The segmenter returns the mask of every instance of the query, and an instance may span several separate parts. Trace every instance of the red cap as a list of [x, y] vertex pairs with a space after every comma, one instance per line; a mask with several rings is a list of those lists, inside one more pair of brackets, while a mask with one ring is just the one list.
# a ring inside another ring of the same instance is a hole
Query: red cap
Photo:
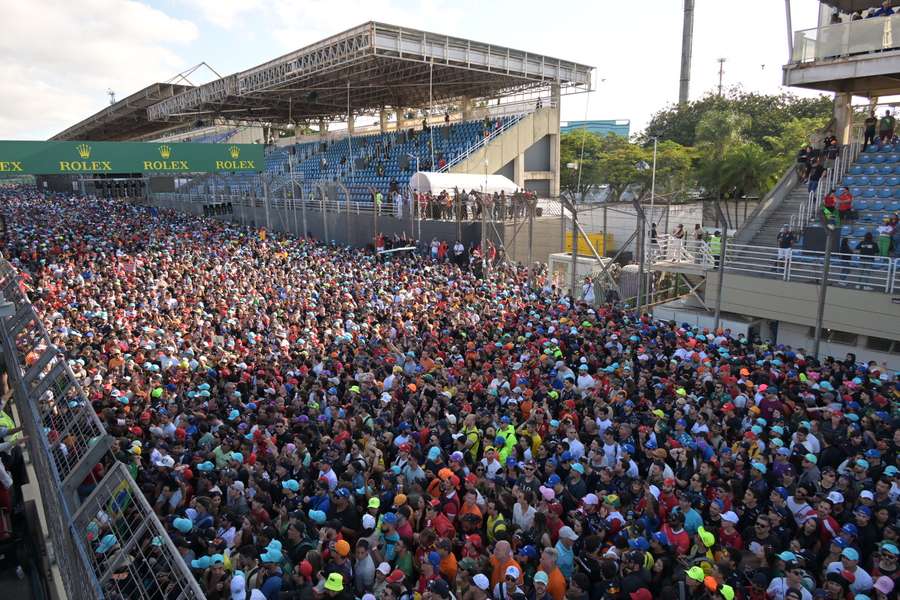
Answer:
[[481, 548], [482, 542], [481, 536], [478, 534], [472, 534], [465, 536], [465, 540], [478, 548]]
[[181, 474], [182, 474], [183, 479], [188, 480], [192, 480], [193, 478], [193, 473], [191, 469], [184, 469]]
[[184, 440], [186, 437], [186, 431], [184, 428], [178, 427], [180, 428], [176, 428], [175, 432], [176, 438], [180, 440]]
[[664, 480], [663, 485], [666, 487], [674, 487], [676, 483], [674, 479], [670, 478]]
[[150, 411], [146, 411], [142, 412], [140, 417], [141, 421], [147, 422], [151, 420], [151, 415]]
[[399, 450], [403, 452], [410, 452], [411, 450], [411, 445], [407, 443], [406, 443], [399, 445]]
[[731, 412], [735, 410], [737, 408], [736, 407], [733, 403], [729, 402], [722, 406], [722, 410], [727, 412]]
[[313, 567], [311, 563], [307, 560], [303, 560], [299, 566], [300, 574], [306, 577], [311, 577], [313, 571]]
[[631, 600], [652, 600], [653, 597], [650, 591], [646, 588], [641, 588], [632, 593], [631, 591], [630, 596]]
[[440, 500], [435, 498], [436, 499], [432, 499], [430, 503], [431, 506], [437, 508], [440, 506]]
[[386, 577], [386, 581], [390, 583], [400, 583], [405, 579], [405, 575], [403, 571], [399, 569], [395, 569]]
[[467, 484], [473, 485], [477, 483], [477, 477], [474, 473], [470, 473], [466, 476], [465, 480]]
[[138, 436], [142, 436], [143, 432], [142, 428], [137, 426], [132, 426], [129, 430], [131, 434]]

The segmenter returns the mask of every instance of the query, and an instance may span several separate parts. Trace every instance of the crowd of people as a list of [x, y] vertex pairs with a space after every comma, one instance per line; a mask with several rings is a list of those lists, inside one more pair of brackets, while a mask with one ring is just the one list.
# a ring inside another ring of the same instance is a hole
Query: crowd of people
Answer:
[[[109, 434], [116, 459], [127, 464], [208, 598], [215, 600], [339, 599], [390, 600], [704, 600], [897, 599], [900, 477], [898, 467], [900, 381], [891, 369], [850, 355], [817, 360], [802, 349], [651, 318], [616, 305], [591, 306], [569, 300], [543, 279], [530, 289], [525, 270], [502, 263], [481, 279], [451, 260], [433, 260], [429, 250], [382, 255], [253, 231], [210, 219], [136, 207], [120, 201], [43, 195], [19, 190], [0, 197], [6, 223], [4, 249]], [[90, 542], [95, 553], [116, 552], [116, 537], [100, 522]]]

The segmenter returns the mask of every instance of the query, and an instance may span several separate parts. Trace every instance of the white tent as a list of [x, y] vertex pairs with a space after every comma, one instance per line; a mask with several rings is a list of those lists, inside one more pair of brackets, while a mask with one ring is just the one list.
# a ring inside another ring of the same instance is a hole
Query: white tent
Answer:
[[460, 191], [486, 191], [490, 193], [498, 193], [502, 191], [509, 195], [520, 189], [514, 182], [501, 175], [490, 175], [425, 172], [418, 172], [410, 177], [410, 189], [420, 192], [430, 192], [436, 195], [445, 190], [452, 192], [456, 189]]

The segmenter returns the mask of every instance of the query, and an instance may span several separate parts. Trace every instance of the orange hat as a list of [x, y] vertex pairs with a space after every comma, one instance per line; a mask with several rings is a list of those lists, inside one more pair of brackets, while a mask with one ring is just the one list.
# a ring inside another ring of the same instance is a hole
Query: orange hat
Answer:
[[743, 368], [741, 369], [740, 370], [740, 375], [746, 377], [747, 375], [748, 377], [750, 373], [749, 370], [747, 368]]
[[417, 388], [416, 384], [412, 383], [408, 385], [407, 388], [410, 392], [414, 392], [418, 389]]
[[714, 577], [708, 575], [704, 577], [704, 586], [711, 592], [715, 592], [718, 587], [718, 583]]
[[349, 554], [350, 550], [350, 546], [348, 542], [342, 539], [337, 541], [334, 546], [335, 550], [340, 556], [345, 557]]

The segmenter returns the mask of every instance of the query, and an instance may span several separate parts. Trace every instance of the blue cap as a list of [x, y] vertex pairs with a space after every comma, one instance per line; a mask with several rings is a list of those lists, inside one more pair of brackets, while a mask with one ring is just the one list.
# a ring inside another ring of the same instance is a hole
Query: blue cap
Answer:
[[437, 460], [440, 456], [440, 448], [436, 446], [432, 446], [428, 451], [427, 458], [429, 461], [433, 461]]
[[281, 542], [276, 539], [272, 539], [269, 543], [265, 548], [267, 550], [274, 550], [281, 551], [283, 546]]
[[112, 547], [116, 545], [118, 541], [115, 535], [111, 534], [107, 534], [101, 539], [100, 543], [96, 549], [94, 553], [100, 554], [104, 554], [109, 551]]
[[198, 464], [197, 467], [198, 470], [204, 472], [209, 472], [214, 470], [215, 466], [211, 461], [205, 461]]
[[191, 566], [195, 569], [206, 569], [210, 567], [212, 563], [212, 558], [209, 556], [203, 556], [199, 558], [191, 561]]
[[778, 486], [773, 490], [781, 496], [786, 499], [789, 495], [789, 491], [784, 487], [782, 486]]
[[797, 560], [797, 556], [792, 552], [788, 551], [784, 551], [776, 555], [779, 559], [788, 562], [792, 562]]
[[548, 479], [547, 482], [547, 487], [553, 487], [561, 482], [561, 480], [559, 476], [555, 474], [551, 474]]
[[392, 512], [389, 512], [384, 514], [382, 518], [382, 522], [389, 525], [395, 525], [398, 519], [396, 514]]
[[506, 465], [509, 466], [514, 466], [518, 463], [514, 457], [508, 457], [506, 460]]
[[622, 445], [622, 449], [626, 452], [630, 454], [634, 454], [635, 452], [635, 446], [629, 443], [627, 443]]
[[237, 409], [232, 409], [229, 414], [228, 416], [228, 420], [233, 421], [238, 419], [240, 415], [240, 411]]
[[175, 518], [172, 523], [173, 527], [177, 530], [182, 533], [187, 533], [191, 531], [193, 527], [193, 523], [190, 519], [186, 518]]
[[879, 458], [881, 457], [881, 453], [879, 450], [875, 449], [870, 449], [865, 452], [865, 456], [869, 458]]
[[262, 563], [273, 563], [277, 564], [282, 562], [282, 552], [278, 550], [273, 549], [266, 552], [260, 555], [260, 559]]
[[872, 510], [868, 507], [863, 505], [859, 505], [861, 506], [856, 507], [855, 512], [858, 513], [862, 514], [868, 517], [872, 517]]
[[842, 549], [847, 548], [849, 544], [845, 539], [839, 536], [835, 536], [831, 541], [832, 544], [836, 545]]
[[850, 523], [846, 523], [841, 528], [843, 532], [856, 536], [859, 534], [858, 529], [855, 524]]
[[859, 554], [856, 549], [850, 547], [846, 547], [841, 551], [841, 556], [846, 558], [849, 560], [859, 561]]
[[308, 513], [308, 517], [315, 523], [320, 525], [324, 523], [327, 519], [325, 512], [320, 510], [310, 510]]
[[570, 451], [564, 451], [561, 455], [561, 461], [565, 462], [570, 461], [574, 458], [573, 457]]
[[295, 492], [299, 491], [300, 486], [298, 480], [290, 479], [282, 482], [282, 488], [286, 490], [291, 490], [289, 491]]
[[584, 466], [580, 463], [575, 462], [572, 466], [572, 470], [577, 472], [582, 475], [583, 475], [585, 471]]
[[665, 546], [670, 545], [667, 536], [663, 532], [659, 531], [653, 534], [653, 538], [657, 540], [661, 544]]
[[438, 552], [434, 551], [430, 551], [427, 556], [428, 561], [434, 568], [438, 568], [441, 562], [441, 558]]
[[751, 465], [752, 468], [757, 470], [761, 472], [762, 474], [766, 474], [767, 470], [767, 469], [766, 465], [760, 462], [752, 462]]
[[524, 546], [519, 550], [519, 554], [525, 556], [529, 558], [538, 558], [538, 552], [535, 546], [530, 544]]
[[350, 490], [344, 487], [340, 487], [342, 488], [338, 488], [335, 492], [335, 497], [345, 498], [349, 498], [351, 495]]
[[235, 461], [241, 463], [243, 463], [243, 454], [239, 452], [231, 452], [230, 460]]
[[888, 465], [884, 470], [884, 474], [890, 476], [895, 476], [899, 474], [900, 474], [900, 469], [893, 465]]
[[629, 546], [636, 549], [644, 551], [648, 550], [650, 546], [648, 541], [643, 536], [638, 538], [634, 539], [628, 541]]
[[221, 554], [213, 554], [210, 558], [211, 566], [224, 565], [224, 556]]

